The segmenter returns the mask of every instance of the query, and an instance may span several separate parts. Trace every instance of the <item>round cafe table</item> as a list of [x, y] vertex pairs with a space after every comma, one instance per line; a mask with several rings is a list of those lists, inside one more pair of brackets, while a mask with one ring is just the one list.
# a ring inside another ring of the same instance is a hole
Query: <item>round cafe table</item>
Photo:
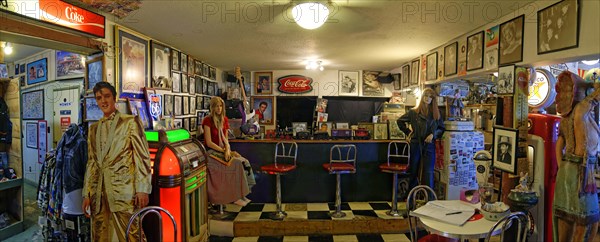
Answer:
[[[490, 221], [486, 219], [480, 214], [473, 215], [480, 218], [475, 220], [471, 219], [460, 226], [450, 224], [437, 220], [431, 219], [424, 217], [419, 218], [422, 223], [430, 233], [440, 235], [449, 238], [454, 238], [462, 240], [471, 239], [482, 239], [486, 237], [490, 229], [495, 225], [496, 221]], [[502, 226], [500, 226], [494, 231], [493, 235], [497, 235], [501, 232]]]

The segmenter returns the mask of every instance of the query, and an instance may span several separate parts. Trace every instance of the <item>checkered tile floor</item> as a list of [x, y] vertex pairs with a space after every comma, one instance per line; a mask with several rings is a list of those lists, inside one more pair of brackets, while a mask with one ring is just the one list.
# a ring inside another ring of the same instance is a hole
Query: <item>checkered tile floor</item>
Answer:
[[402, 234], [366, 234], [364, 235], [329, 235], [307, 236], [271, 236], [249, 237], [238, 237], [234, 238], [230, 237], [224, 237], [212, 236], [209, 238], [209, 242], [380, 242], [409, 242], [410, 240], [406, 235]]
[[[386, 214], [391, 208], [391, 202], [348, 202], [342, 203], [341, 210], [347, 214], [342, 218], [331, 218], [328, 213], [335, 210], [335, 205], [332, 203], [304, 203], [282, 204], [284, 210], [288, 215], [284, 220], [350, 220], [358, 218], [362, 219], [367, 218], [378, 219], [402, 219], [402, 217], [393, 217]], [[276, 211], [276, 204], [265, 204], [251, 203], [244, 207], [228, 204], [225, 209], [230, 215], [220, 220], [225, 221], [256, 221], [264, 219], [269, 219], [269, 214]], [[402, 213], [405, 207], [405, 203], [398, 203], [398, 210]]]

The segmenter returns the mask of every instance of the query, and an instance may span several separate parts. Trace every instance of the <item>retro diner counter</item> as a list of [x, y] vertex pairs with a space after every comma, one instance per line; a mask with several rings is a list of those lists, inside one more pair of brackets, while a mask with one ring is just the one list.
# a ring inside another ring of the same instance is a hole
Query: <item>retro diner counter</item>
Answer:
[[[322, 168], [323, 163], [329, 162], [329, 153], [332, 146], [338, 144], [354, 144], [357, 148], [357, 173], [342, 175], [342, 201], [391, 201], [392, 187], [392, 174], [381, 172], [378, 167], [380, 163], [385, 162], [387, 158], [387, 146], [390, 140], [290, 140], [298, 143], [297, 169], [281, 177], [282, 191], [282, 203], [318, 202], [335, 202], [335, 175], [331, 175]], [[275, 203], [275, 175], [270, 175], [260, 172], [260, 167], [273, 162], [276, 143], [283, 140], [265, 140], [229, 140], [232, 150], [236, 151], [249, 160], [255, 172], [257, 184], [252, 188], [252, 193], [247, 197], [257, 203]]]

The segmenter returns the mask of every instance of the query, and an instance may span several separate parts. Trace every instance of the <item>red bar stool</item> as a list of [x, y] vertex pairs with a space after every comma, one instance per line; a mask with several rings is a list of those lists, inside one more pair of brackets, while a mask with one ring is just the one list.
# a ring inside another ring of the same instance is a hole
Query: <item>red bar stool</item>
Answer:
[[333, 218], [341, 218], [346, 216], [345, 212], [341, 212], [341, 174], [356, 173], [356, 163], [357, 151], [355, 145], [334, 145], [330, 150], [330, 159], [329, 163], [323, 164], [323, 168], [331, 174], [336, 174], [336, 202], [335, 200], [336, 211], [329, 214]]
[[298, 150], [296, 142], [280, 142], [276, 144], [274, 163], [269, 165], [261, 166], [262, 171], [272, 175], [276, 175], [276, 213], [270, 214], [270, 218], [274, 220], [282, 220], [288, 215], [282, 210], [281, 199], [281, 190], [280, 175], [285, 174], [295, 169], [296, 169], [297, 151]]
[[389, 215], [395, 217], [401, 216], [398, 210], [397, 199], [398, 179], [398, 175], [402, 175], [405, 176], [410, 175], [408, 172], [410, 161], [410, 146], [408, 142], [404, 141], [393, 141], [388, 144], [387, 162], [379, 165], [380, 171], [387, 173], [392, 173], [393, 175], [392, 208], [386, 213]]

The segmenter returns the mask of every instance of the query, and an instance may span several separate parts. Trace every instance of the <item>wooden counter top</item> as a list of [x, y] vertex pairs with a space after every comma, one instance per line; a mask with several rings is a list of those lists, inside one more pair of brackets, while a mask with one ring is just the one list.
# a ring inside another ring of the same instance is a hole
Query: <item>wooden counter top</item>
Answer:
[[392, 141], [401, 141], [399, 140], [346, 140], [342, 139], [334, 140], [304, 140], [294, 139], [290, 140], [276, 139], [256, 139], [252, 140], [234, 139], [230, 139], [229, 142], [232, 143], [275, 143], [285, 141], [295, 142], [300, 144], [301, 143], [336, 143], [334, 144], [341, 143], [388, 143]]

